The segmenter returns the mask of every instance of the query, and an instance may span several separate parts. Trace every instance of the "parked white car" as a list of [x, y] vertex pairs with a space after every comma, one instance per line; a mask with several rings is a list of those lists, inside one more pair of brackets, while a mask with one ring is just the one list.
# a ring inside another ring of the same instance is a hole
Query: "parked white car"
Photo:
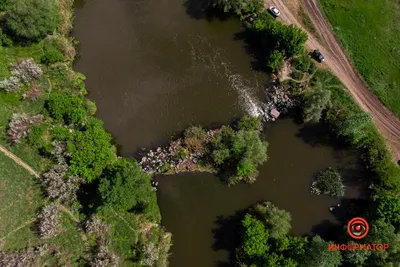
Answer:
[[268, 10], [274, 17], [278, 17], [280, 16], [280, 12], [276, 7], [272, 6], [271, 5], [268, 9]]

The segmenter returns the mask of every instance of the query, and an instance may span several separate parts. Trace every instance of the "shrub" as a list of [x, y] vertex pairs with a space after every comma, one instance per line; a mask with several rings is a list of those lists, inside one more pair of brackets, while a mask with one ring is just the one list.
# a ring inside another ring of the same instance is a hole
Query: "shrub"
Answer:
[[43, 186], [45, 189], [47, 194], [51, 199], [60, 201], [62, 203], [71, 204], [76, 197], [76, 193], [83, 181], [82, 179], [76, 176], [65, 177], [68, 167], [66, 163], [62, 164], [58, 164], [53, 166], [50, 170], [43, 174], [42, 181]]
[[237, 126], [238, 130], [243, 130], [248, 131], [255, 130], [259, 130], [261, 125], [261, 118], [259, 117], [254, 117], [246, 115], [240, 119]]
[[43, 73], [42, 69], [40, 67], [32, 58], [27, 58], [29, 59], [22, 59], [12, 64], [11, 69], [11, 74], [17, 78], [23, 83], [29, 83], [41, 77]]
[[96, 114], [97, 110], [97, 107], [95, 103], [94, 102], [87, 99], [85, 99], [85, 108], [88, 112], [88, 114], [92, 116]]
[[49, 98], [47, 102], [46, 107], [50, 114], [50, 116], [59, 122], [64, 119], [68, 123], [76, 123], [78, 124], [83, 122], [86, 116], [87, 112], [84, 108], [83, 104], [84, 102], [84, 96], [80, 94], [75, 96], [70, 93], [52, 93]]
[[365, 112], [361, 112], [354, 115], [349, 116], [340, 126], [339, 135], [345, 137], [350, 143], [357, 144], [367, 137], [372, 126], [372, 118], [370, 114]]
[[13, 143], [17, 143], [21, 141], [22, 138], [28, 136], [28, 135], [30, 131], [30, 126], [35, 124], [39, 124], [43, 119], [43, 115], [37, 115], [17, 114], [13, 114], [8, 128], [7, 133], [9, 137]]
[[259, 257], [264, 255], [268, 249], [268, 243], [267, 245], [268, 236], [268, 232], [265, 228], [264, 224], [256, 218], [250, 214], [246, 214], [244, 220], [242, 221], [243, 233], [242, 235], [243, 243], [241, 248], [246, 256], [251, 258], [252, 257], [257, 256]]
[[111, 206], [117, 209], [126, 211], [136, 207], [138, 205], [146, 202], [153, 193], [149, 175], [141, 171], [141, 167], [136, 161], [127, 159], [120, 159], [111, 166], [106, 169], [100, 179], [99, 191], [105, 206]]
[[63, 45], [60, 39], [59, 39], [55, 37], [51, 37], [46, 39], [43, 44], [43, 48], [44, 54], [41, 58], [41, 62], [47, 65], [49, 65], [57, 62], [61, 62], [65, 61], [65, 58], [63, 54]]
[[228, 12], [232, 12], [236, 14], [237, 15], [241, 15], [247, 13], [255, 13], [262, 9], [263, 7], [263, 2], [260, 0], [212, 0], [211, 2], [211, 6], [215, 8], [217, 8], [226, 13]]
[[330, 100], [331, 92], [327, 90], [314, 90], [312, 91], [307, 92], [302, 96], [303, 98], [303, 119], [306, 123], [307, 122], [311, 121], [315, 123], [319, 122], [320, 119], [322, 114], [322, 111], [327, 108], [330, 104]]
[[333, 196], [337, 196], [339, 197], [344, 195], [345, 188], [342, 182], [341, 177], [338, 171], [332, 168], [328, 168], [317, 175], [316, 179], [312, 184], [311, 188], [311, 192], [317, 195], [322, 194], [328, 194]]
[[21, 84], [21, 80], [14, 76], [12, 76], [2, 81], [0, 81], [0, 88], [3, 89], [8, 92], [14, 92], [18, 90]]
[[288, 234], [291, 227], [291, 217], [290, 213], [277, 207], [270, 202], [263, 202], [265, 203], [255, 205], [254, 210], [265, 222], [268, 230], [269, 230], [269, 236], [277, 240], [283, 238]]
[[54, 237], [57, 233], [59, 222], [59, 217], [58, 210], [54, 203], [52, 203], [43, 207], [38, 216], [38, 229], [39, 233], [42, 238], [49, 238]]
[[48, 125], [43, 123], [37, 125], [33, 125], [29, 128], [30, 132], [28, 138], [28, 142], [31, 146], [36, 148], [42, 151], [43, 152], [50, 152], [52, 148], [52, 145], [50, 141], [47, 136], [48, 134]]
[[180, 160], [184, 160], [184, 159], [188, 158], [189, 154], [189, 152], [185, 150], [182, 146], [179, 146], [176, 153], [175, 153], [173, 157], [176, 161]]
[[119, 265], [120, 259], [118, 256], [111, 252], [109, 250], [106, 245], [101, 245], [96, 248], [95, 252], [89, 259], [89, 266], [96, 267], [114, 267]]
[[315, 267], [319, 267], [323, 266], [330, 267], [337, 267], [341, 265], [342, 259], [341, 255], [339, 250], [331, 251], [327, 249], [329, 242], [325, 241], [319, 236], [314, 236], [311, 241], [306, 248], [306, 251], [302, 266]]
[[12, 252], [7, 251], [3, 250], [0, 243], [0, 260], [1, 266], [8, 267], [15, 267], [32, 266], [36, 266], [35, 261], [36, 263], [36, 257], [35, 253], [32, 248], [29, 248], [24, 250]]
[[141, 260], [141, 264], [144, 266], [150, 266], [148, 267], [155, 266], [155, 264], [159, 258], [159, 254], [158, 250], [155, 246], [153, 242], [148, 242], [150, 243], [145, 244], [142, 249], [143, 259]]
[[202, 127], [198, 126], [192, 126], [185, 130], [184, 135], [184, 142], [187, 148], [192, 151], [196, 152], [198, 151], [202, 151], [204, 147], [203, 147], [205, 142], [207, 138], [207, 134], [205, 130]]
[[67, 152], [70, 153], [70, 161], [69, 172], [83, 178], [88, 182], [90, 182], [100, 176], [104, 168], [111, 164], [115, 158], [115, 149], [111, 143], [111, 135], [104, 130], [103, 124], [100, 120], [93, 118], [89, 118], [84, 128], [80, 131], [74, 132], [67, 142]]
[[6, 27], [15, 38], [21, 41], [27, 41], [31, 40], [35, 41], [45, 36], [45, 34], [50, 33], [55, 29], [59, 21], [58, 12], [57, 1], [53, 0], [9, 0], [9, 7], [7, 13]]
[[271, 72], [277, 73], [281, 70], [284, 64], [284, 54], [277, 50], [273, 50], [267, 58], [267, 66], [268, 70], [273, 71]]

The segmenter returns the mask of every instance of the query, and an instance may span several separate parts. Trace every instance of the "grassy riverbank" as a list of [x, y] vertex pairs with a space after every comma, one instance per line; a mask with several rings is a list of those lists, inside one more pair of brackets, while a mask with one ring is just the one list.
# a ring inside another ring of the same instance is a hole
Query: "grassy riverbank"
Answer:
[[110, 135], [104, 129], [101, 121], [93, 117], [96, 111], [96, 105], [85, 98], [86, 92], [83, 75], [73, 71], [72, 64], [75, 56], [74, 41], [69, 35], [72, 28], [73, 0], [50, 1], [44, 0], [7, 0], [0, 3], [1, 28], [0, 39], [0, 144], [14, 153], [41, 174], [41, 179], [33, 178], [21, 167], [0, 153], [0, 183], [5, 189], [0, 198], [5, 204], [1, 209], [2, 213], [0, 220], [1, 262], [7, 264], [15, 260], [23, 265], [56, 266], [60, 265], [83, 266], [115, 265], [132, 266], [166, 266], [168, 250], [171, 244], [171, 236], [159, 225], [161, 218], [150, 176], [142, 172], [139, 165], [132, 159], [119, 159]]
[[398, 89], [400, 82], [400, 23], [399, 19], [400, 13], [400, 6], [399, 2], [394, 0], [386, 1], [381, 0], [372, 2], [351, 0], [353, 1], [319, 0], [319, 5], [324, 12], [332, 26], [336, 35], [348, 53], [355, 65], [358, 71], [371, 89], [385, 105], [400, 118], [400, 93]]

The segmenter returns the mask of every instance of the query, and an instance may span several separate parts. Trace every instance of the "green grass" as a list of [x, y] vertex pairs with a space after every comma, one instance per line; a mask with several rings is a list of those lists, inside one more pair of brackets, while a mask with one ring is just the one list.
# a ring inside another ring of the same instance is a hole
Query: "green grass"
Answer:
[[0, 202], [2, 203], [0, 211], [0, 239], [4, 240], [5, 248], [13, 250], [24, 248], [28, 243], [37, 244], [39, 240], [36, 234], [30, 229], [34, 220], [36, 219], [36, 212], [43, 203], [42, 194], [35, 179], [25, 170], [3, 154], [4, 153], [0, 153]]
[[346, 1], [336, 0], [320, 0], [319, 3], [332, 26], [335, 33], [340, 40], [350, 56], [358, 71], [365, 80], [370, 88], [387, 107], [396, 114], [400, 118], [400, 26], [400, 3], [396, 0], [382, 0], [370, 1], [350, 0]]

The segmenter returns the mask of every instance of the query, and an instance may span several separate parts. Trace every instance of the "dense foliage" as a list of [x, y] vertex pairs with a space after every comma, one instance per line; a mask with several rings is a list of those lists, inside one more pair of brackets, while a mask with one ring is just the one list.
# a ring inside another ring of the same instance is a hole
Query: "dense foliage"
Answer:
[[84, 101], [84, 96], [80, 94], [76, 96], [72, 95], [72, 93], [52, 93], [49, 98], [47, 104], [47, 108], [51, 117], [55, 119], [56, 122], [61, 122], [63, 119], [67, 124], [74, 123], [82, 123], [86, 116], [87, 111], [83, 105]]
[[263, 1], [259, 0], [212, 0], [211, 2], [211, 6], [220, 10], [226, 13], [228, 12], [232, 12], [236, 14], [237, 15], [243, 15], [247, 13], [254, 13], [262, 9], [263, 7]]
[[[210, 151], [211, 155], [210, 156], [219, 173], [224, 177], [229, 184], [234, 184], [242, 180], [249, 182], [254, 182], [257, 175], [257, 166], [267, 161], [267, 143], [261, 139], [259, 130], [244, 130], [234, 131], [230, 126], [222, 126], [215, 138], [211, 143]], [[254, 128], [256, 125], [256, 120], [252, 121], [248, 118], [245, 118], [238, 124], [240, 128]]]
[[328, 194], [333, 196], [337, 196], [339, 197], [344, 195], [345, 189], [344, 185], [343, 185], [340, 173], [335, 169], [331, 168], [328, 168], [317, 175], [315, 180], [312, 184], [311, 189], [312, 189], [312, 193], [319, 195], [320, 194]]
[[329, 106], [330, 102], [330, 100], [331, 92], [327, 90], [313, 90], [315, 91], [310, 91], [306, 92], [302, 95], [303, 99], [302, 107], [303, 109], [303, 119], [306, 123], [310, 121], [315, 123], [320, 121], [322, 114], [323, 110], [324, 110]]
[[131, 210], [143, 211], [147, 210], [146, 214], [150, 214], [153, 218], [150, 218], [158, 222], [160, 220], [158, 210], [153, 211], [155, 202], [156, 204], [156, 195], [151, 184], [149, 175], [141, 171], [141, 167], [136, 161], [128, 159], [120, 159], [106, 169], [103, 173], [100, 179], [99, 191], [103, 202], [103, 205], [112, 207], [116, 210], [122, 210], [126, 211]]
[[115, 159], [115, 149], [111, 142], [111, 135], [104, 130], [103, 124], [100, 120], [93, 118], [89, 118], [84, 128], [80, 131], [76, 131], [67, 142], [67, 152], [70, 153], [69, 170], [71, 173], [79, 176], [90, 182], [100, 176], [104, 168], [111, 164]]
[[40, 0], [9, 0], [9, 6], [7, 10], [6, 25], [8, 31], [17, 39], [24, 41], [31, 40], [35, 41], [45, 36], [45, 34], [52, 33], [59, 21], [59, 18], [57, 8], [58, 6], [56, 1]]

